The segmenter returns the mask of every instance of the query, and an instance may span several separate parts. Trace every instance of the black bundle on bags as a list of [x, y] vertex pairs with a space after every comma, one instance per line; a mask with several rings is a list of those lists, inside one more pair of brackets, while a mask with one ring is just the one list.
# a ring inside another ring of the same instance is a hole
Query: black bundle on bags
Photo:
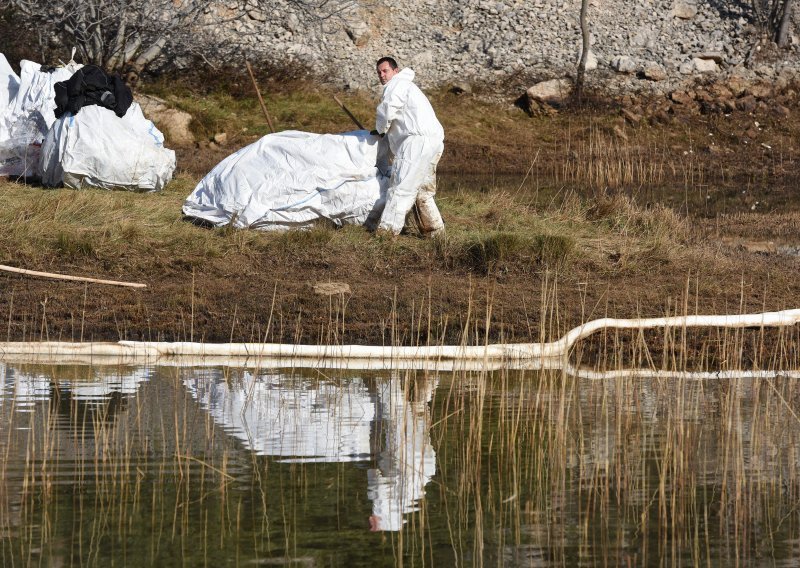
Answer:
[[67, 112], [76, 115], [83, 106], [98, 105], [113, 110], [118, 117], [123, 117], [134, 100], [131, 91], [118, 75], [112, 75], [107, 73], [99, 67], [94, 65], [87, 65], [76, 71], [70, 79], [55, 84], [55, 102], [57, 106], [55, 113], [57, 119]]

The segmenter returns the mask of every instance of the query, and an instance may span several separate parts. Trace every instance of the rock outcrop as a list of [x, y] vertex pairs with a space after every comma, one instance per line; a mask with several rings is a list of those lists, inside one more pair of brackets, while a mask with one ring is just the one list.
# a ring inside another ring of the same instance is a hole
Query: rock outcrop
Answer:
[[[526, 88], [541, 80], [558, 79], [574, 73], [581, 44], [578, 0], [363, 0], [340, 5], [347, 8], [320, 22], [309, 18], [290, 1], [277, 0], [269, 13], [256, 12], [229, 25], [221, 35], [234, 35], [259, 57], [274, 65], [303, 64], [340, 87], [375, 88], [374, 60], [384, 55], [394, 55], [403, 66], [412, 66], [422, 87], [443, 86], [454, 83], [480, 85], [506, 84], [513, 80]], [[705, 75], [727, 76], [734, 72], [749, 79], [774, 79], [779, 73], [797, 73], [800, 68], [800, 47], [795, 36], [791, 47], [781, 50], [761, 39], [746, 2], [708, 2], [697, 0], [590, 0], [591, 57], [587, 81], [620, 93], [657, 92], [665, 95], [692, 78]]]

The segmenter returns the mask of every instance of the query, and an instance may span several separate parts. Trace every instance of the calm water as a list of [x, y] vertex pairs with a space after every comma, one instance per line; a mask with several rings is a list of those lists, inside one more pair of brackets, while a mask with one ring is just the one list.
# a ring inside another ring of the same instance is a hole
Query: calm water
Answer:
[[562, 566], [795, 565], [800, 555], [800, 395], [792, 379], [677, 380], [625, 378], [590, 380], [549, 372], [510, 371], [443, 373], [423, 372], [275, 371], [221, 368], [44, 366], [0, 365], [0, 536], [0, 553], [3, 566], [220, 566], [224, 565], [357, 566]]

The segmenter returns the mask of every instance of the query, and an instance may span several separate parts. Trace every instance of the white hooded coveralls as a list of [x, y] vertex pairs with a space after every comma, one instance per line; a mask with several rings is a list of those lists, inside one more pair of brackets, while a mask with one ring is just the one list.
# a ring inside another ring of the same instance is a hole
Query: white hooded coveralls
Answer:
[[416, 201], [423, 233], [430, 234], [443, 228], [444, 224], [434, 200], [436, 189], [436, 167], [443, 151], [444, 132], [427, 98], [413, 82], [414, 72], [409, 68], [405, 68], [389, 80], [384, 86], [382, 98], [377, 108], [376, 129], [379, 134], [386, 134], [391, 152], [394, 156], [391, 178], [385, 205], [378, 228], [399, 234], [405, 223], [405, 217]]

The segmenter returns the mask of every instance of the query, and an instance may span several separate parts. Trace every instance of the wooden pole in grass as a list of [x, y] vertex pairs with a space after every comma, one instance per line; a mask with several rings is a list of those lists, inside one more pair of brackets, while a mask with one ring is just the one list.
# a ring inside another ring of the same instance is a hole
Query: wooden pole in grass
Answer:
[[350, 111], [340, 100], [335, 94], [333, 98], [347, 115], [355, 124], [359, 130], [366, 130], [360, 122]]
[[271, 133], [275, 133], [276, 131], [273, 124], [270, 116], [264, 102], [249, 61], [246, 60], [246, 66], [255, 89], [260, 105], [265, 116]]
[[87, 277], [74, 276], [52, 273], [36, 271], [18, 268], [5, 265], [0, 265], [0, 270], [15, 273], [31, 276], [70, 281], [88, 282], [102, 284], [138, 288], [146, 288], [147, 284], [118, 281], [98, 279]]

